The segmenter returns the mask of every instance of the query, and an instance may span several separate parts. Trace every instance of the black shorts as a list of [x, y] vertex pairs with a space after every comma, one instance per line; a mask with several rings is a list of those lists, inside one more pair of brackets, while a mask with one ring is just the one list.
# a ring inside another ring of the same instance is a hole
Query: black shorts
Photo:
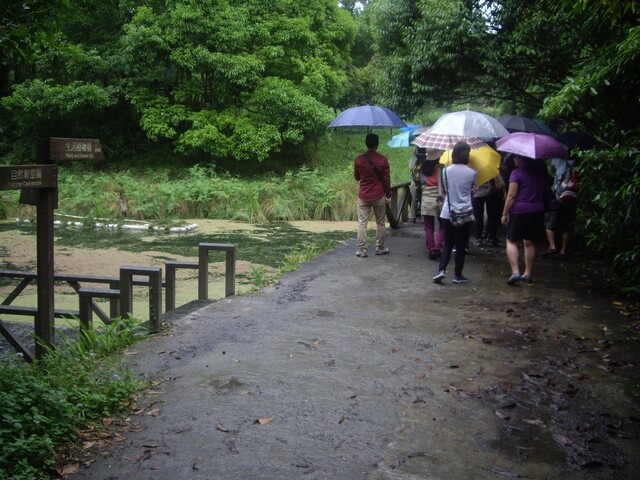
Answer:
[[573, 233], [573, 231], [576, 219], [576, 214], [577, 210], [576, 205], [564, 202], [558, 202], [558, 206], [557, 210], [545, 213], [545, 225], [547, 229], [558, 232], [567, 233]]
[[536, 242], [546, 239], [545, 224], [545, 212], [535, 212], [533, 213], [510, 214], [509, 221], [507, 228], [506, 239], [513, 241], [528, 240]]

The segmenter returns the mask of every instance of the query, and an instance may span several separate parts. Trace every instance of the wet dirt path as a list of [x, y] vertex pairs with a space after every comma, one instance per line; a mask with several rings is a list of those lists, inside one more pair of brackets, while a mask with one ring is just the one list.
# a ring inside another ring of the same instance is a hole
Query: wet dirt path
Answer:
[[354, 241], [314, 260], [256, 295], [235, 297], [177, 312], [167, 333], [138, 344], [125, 357], [136, 371], [158, 383], [138, 403], [125, 439], [106, 451], [86, 451], [85, 466], [69, 478], [127, 479], [493, 479], [497, 478], [564, 479], [633, 479], [640, 467], [637, 345], [620, 336], [621, 318], [607, 299], [597, 297], [589, 288], [589, 274], [550, 260], [539, 261], [535, 285], [506, 286], [507, 266], [502, 251], [472, 249], [464, 272], [473, 280], [467, 285], [434, 285], [430, 280], [437, 267], [422, 254], [421, 229], [417, 226], [393, 231], [389, 240], [390, 255], [356, 259]]

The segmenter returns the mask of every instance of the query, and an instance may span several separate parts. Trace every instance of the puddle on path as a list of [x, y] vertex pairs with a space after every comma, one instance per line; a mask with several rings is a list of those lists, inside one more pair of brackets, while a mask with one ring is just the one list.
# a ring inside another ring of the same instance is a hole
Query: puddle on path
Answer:
[[207, 380], [200, 385], [205, 388], [211, 390], [215, 394], [224, 394], [229, 393], [237, 389], [241, 388], [245, 386], [239, 379], [233, 376], [224, 376], [220, 377], [218, 373], [212, 378]]

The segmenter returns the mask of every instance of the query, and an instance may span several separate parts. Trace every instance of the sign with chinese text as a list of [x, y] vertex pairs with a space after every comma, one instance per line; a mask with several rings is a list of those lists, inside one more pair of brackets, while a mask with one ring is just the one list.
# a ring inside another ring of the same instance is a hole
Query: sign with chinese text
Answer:
[[6, 190], [32, 188], [49, 188], [57, 186], [57, 165], [18, 165], [16, 166], [0, 166], [0, 190]]
[[95, 139], [84, 139], [62, 138], [50, 137], [50, 160], [55, 161], [82, 160], [104, 160], [104, 156], [101, 145], [99, 140]]

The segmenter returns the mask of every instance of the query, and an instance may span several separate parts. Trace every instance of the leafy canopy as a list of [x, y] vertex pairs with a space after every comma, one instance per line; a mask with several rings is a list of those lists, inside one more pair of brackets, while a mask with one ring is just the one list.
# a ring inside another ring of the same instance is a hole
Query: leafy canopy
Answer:
[[124, 29], [125, 33], [120, 41], [123, 53], [122, 67], [128, 69], [129, 83], [126, 88], [126, 96], [141, 114], [141, 126], [151, 139], [166, 138], [182, 153], [204, 152], [212, 157], [262, 160], [286, 145], [296, 145], [325, 128], [334, 114], [328, 106], [336, 104], [345, 88], [346, 78], [343, 69], [349, 57], [349, 48], [354, 32], [353, 19], [328, 0], [315, 0], [304, 2], [254, 0], [238, 5], [234, 2], [219, 0], [192, 1], [164, 2], [158, 7], [141, 7]]

